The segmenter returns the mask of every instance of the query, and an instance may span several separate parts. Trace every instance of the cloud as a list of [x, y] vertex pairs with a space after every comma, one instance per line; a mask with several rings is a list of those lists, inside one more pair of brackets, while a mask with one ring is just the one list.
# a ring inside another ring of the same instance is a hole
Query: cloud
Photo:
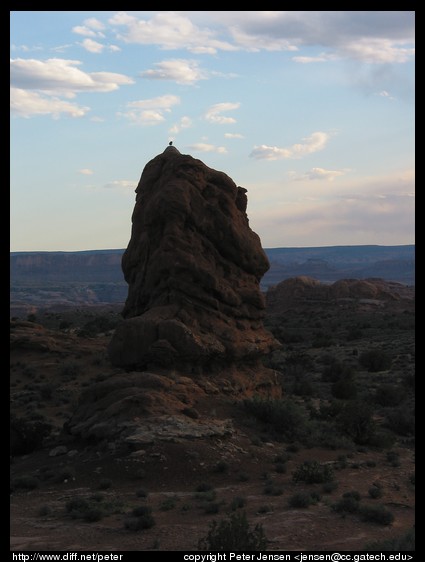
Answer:
[[177, 12], [164, 12], [158, 12], [150, 19], [139, 19], [124, 12], [120, 12], [109, 19], [109, 23], [125, 27], [124, 33], [118, 33], [118, 38], [127, 43], [146, 44], [158, 45], [163, 50], [184, 49], [194, 53], [214, 54], [219, 50], [237, 50], [231, 43], [216, 38], [217, 32], [212, 30], [208, 27], [201, 28], [193, 24], [187, 16]]
[[192, 125], [192, 119], [187, 116], [183, 116], [178, 123], [174, 124], [169, 130], [170, 135], [171, 134], [176, 134], [180, 132], [180, 130], [191, 127]]
[[88, 37], [104, 37], [104, 34], [102, 32], [105, 28], [104, 24], [95, 18], [89, 18], [84, 21], [82, 26], [75, 26], [72, 28], [72, 32], [81, 35]]
[[51, 97], [46, 97], [35, 92], [12, 87], [10, 91], [10, 105], [11, 111], [14, 115], [27, 118], [33, 115], [46, 115], [51, 114], [53, 118], [58, 119], [62, 113], [72, 117], [82, 117], [91, 109], [88, 107], [83, 107], [76, 104], [65, 101], [53, 96]]
[[114, 180], [104, 185], [104, 188], [108, 188], [108, 189], [112, 188], [117, 189], [135, 189], [137, 185], [137, 181], [127, 180]]
[[236, 119], [232, 117], [228, 117], [221, 115], [221, 113], [240, 108], [240, 103], [223, 102], [215, 104], [206, 111], [204, 115], [205, 119], [211, 123], [218, 124], [227, 124], [236, 123]]
[[290, 173], [293, 179], [298, 181], [306, 179], [309, 180], [320, 180], [333, 181], [336, 177], [345, 175], [348, 170], [347, 169], [341, 170], [329, 170], [319, 167], [315, 167], [308, 171], [304, 174], [299, 176], [295, 174]]
[[133, 84], [135, 80], [123, 74], [107, 72], [96, 72], [86, 73], [78, 68], [82, 63], [77, 60], [54, 58], [43, 61], [35, 59], [11, 59], [11, 70], [10, 74], [12, 86], [23, 89], [39, 90], [60, 95], [72, 95], [78, 92], [108, 92], [116, 90], [122, 85]]
[[94, 53], [101, 53], [105, 47], [104, 45], [98, 42], [88, 38], [87, 38], [82, 41], [81, 45], [88, 51]]
[[416, 50], [412, 47], [405, 47], [403, 43], [383, 38], [359, 38], [354, 41], [346, 43], [340, 47], [340, 51], [341, 55], [345, 55], [349, 58], [372, 64], [377, 63], [404, 63], [413, 58]]
[[92, 175], [94, 173], [93, 170], [92, 170], [88, 168], [84, 168], [79, 170], [79, 173], [85, 175]]
[[207, 78], [206, 72], [200, 69], [197, 61], [182, 59], [174, 59], [160, 62], [153, 64], [157, 68], [144, 71], [140, 73], [141, 76], [148, 79], [163, 80], [171, 80], [181, 84], [192, 84], [196, 82]]
[[286, 38], [276, 38], [265, 35], [256, 34], [245, 32], [238, 27], [231, 27], [230, 30], [233, 39], [237, 46], [242, 48], [247, 51], [256, 52], [263, 50], [270, 51], [294, 51], [298, 50], [297, 46], [293, 44]]
[[340, 58], [335, 55], [327, 53], [321, 53], [320, 55], [314, 56], [296, 56], [292, 57], [292, 61], [299, 63], [304, 64], [320, 62], [326, 62], [335, 60], [339, 60], [337, 59]]
[[378, 96], [386, 98], [390, 100], [395, 100], [396, 98], [391, 95], [388, 91], [384, 90], [383, 90], [376, 94], [378, 95]]
[[298, 143], [286, 148], [281, 148], [274, 146], [263, 145], [255, 146], [249, 156], [256, 159], [276, 160], [285, 159], [297, 159], [307, 155], [324, 149], [330, 137], [328, 133], [318, 131], [313, 133], [308, 137], [302, 139], [304, 143]]
[[211, 144], [205, 143], [197, 143], [193, 144], [188, 146], [188, 147], [191, 151], [196, 152], [210, 152], [223, 153], [227, 153], [227, 151], [225, 147], [221, 146], [216, 146]]
[[129, 102], [127, 103], [127, 107], [130, 110], [123, 113], [118, 113], [118, 115], [128, 119], [134, 123], [142, 125], [154, 125], [164, 121], [165, 119], [164, 113], [167, 113], [171, 111], [171, 107], [180, 103], [180, 97], [169, 94], [154, 98]]
[[225, 138], [229, 138], [242, 139], [244, 138], [244, 136], [240, 134], [236, 133], [225, 133], [224, 136]]

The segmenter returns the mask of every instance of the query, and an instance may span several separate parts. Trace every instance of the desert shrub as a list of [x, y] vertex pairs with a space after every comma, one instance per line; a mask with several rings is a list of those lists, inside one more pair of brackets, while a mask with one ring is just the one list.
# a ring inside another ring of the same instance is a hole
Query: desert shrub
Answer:
[[230, 509], [233, 511], [240, 509], [246, 506], [247, 501], [246, 498], [240, 496], [236, 496], [232, 501], [230, 504]]
[[139, 506], [133, 509], [129, 516], [124, 519], [124, 525], [126, 529], [133, 531], [152, 528], [155, 524], [155, 520], [152, 514], [152, 508], [149, 506], [142, 505], [144, 506]]
[[287, 469], [287, 467], [285, 463], [276, 463], [275, 468], [276, 472], [280, 474], [282, 474], [286, 473]]
[[316, 483], [324, 483], [333, 480], [334, 476], [333, 468], [329, 465], [325, 464], [321, 464], [317, 461], [306, 460], [300, 465], [295, 470], [292, 477], [295, 482], [301, 481], [309, 484]]
[[160, 504], [159, 509], [162, 511], [168, 511], [173, 509], [177, 506], [176, 505], [178, 498], [176, 497], [168, 497]]
[[271, 482], [267, 482], [265, 486], [264, 485], [263, 493], [266, 495], [279, 496], [283, 494], [283, 490], [282, 486], [275, 484], [277, 483]]
[[344, 379], [346, 378], [341, 378], [333, 383], [331, 387], [331, 392], [334, 397], [338, 399], [346, 400], [350, 400], [356, 398], [357, 394], [357, 386], [355, 382], [352, 378]]
[[381, 541], [376, 541], [366, 544], [363, 551], [379, 551], [384, 552], [386, 551], [411, 552], [415, 551], [415, 528], [413, 528], [401, 536], [388, 539]]
[[386, 420], [385, 424], [390, 430], [399, 435], [404, 436], [411, 436], [415, 435], [415, 408], [410, 408], [403, 404], [386, 412]]
[[342, 497], [345, 498], [353, 498], [357, 501], [360, 501], [361, 497], [360, 493], [356, 490], [351, 490], [344, 493], [343, 493]]
[[362, 519], [362, 520], [377, 523], [383, 525], [390, 525], [394, 520], [394, 516], [384, 505], [378, 504], [380, 505], [364, 505], [359, 508], [359, 513]]
[[383, 491], [381, 486], [373, 485], [369, 488], [368, 493], [369, 497], [373, 499], [377, 499], [382, 497], [383, 495]]
[[332, 480], [334, 481], [325, 482], [323, 485], [322, 489], [323, 493], [329, 494], [336, 490], [337, 489], [339, 484], [338, 483], [336, 480]]
[[220, 473], [224, 473], [228, 471], [229, 467], [228, 463], [222, 459], [215, 464], [213, 468], [213, 472]]
[[107, 478], [102, 478], [99, 483], [97, 487], [101, 490], [105, 490], [111, 487], [112, 485], [112, 480], [111, 480]]
[[268, 425], [277, 435], [280, 439], [291, 441], [298, 440], [302, 441], [310, 431], [309, 422], [303, 409], [300, 405], [290, 399], [270, 399], [258, 397], [243, 400], [243, 404], [245, 408], [252, 416]]
[[39, 516], [44, 517], [49, 515], [52, 513], [52, 509], [51, 507], [47, 505], [40, 506], [38, 513]]
[[293, 495], [289, 498], [288, 505], [293, 508], [307, 508], [315, 502], [314, 498], [309, 493], [305, 492], [298, 492]]
[[102, 494], [96, 493], [89, 497], [85, 497], [77, 496], [73, 498], [66, 503], [66, 510], [70, 517], [74, 519], [83, 519], [84, 521], [91, 522], [99, 521], [105, 516], [115, 513], [120, 513], [122, 508], [121, 502], [111, 501], [107, 501]]
[[323, 382], [330, 382], [334, 383], [339, 380], [344, 379], [351, 379], [354, 374], [354, 370], [349, 366], [343, 363], [339, 360], [331, 356], [332, 357], [327, 358], [325, 366], [322, 371], [321, 377]]
[[207, 501], [202, 504], [202, 510], [207, 514], [215, 514], [219, 512], [221, 504], [219, 502]]
[[98, 316], [84, 324], [76, 334], [80, 337], [95, 337], [97, 334], [109, 331], [115, 329], [117, 324], [117, 319], [114, 319], [107, 316]]
[[405, 397], [405, 390], [398, 385], [386, 383], [382, 383], [384, 384], [379, 385], [374, 394], [373, 398], [376, 403], [382, 406], [387, 407], [391, 407], [399, 405], [403, 401]]
[[265, 551], [267, 546], [267, 540], [262, 525], [258, 524], [251, 530], [245, 512], [236, 512], [230, 516], [227, 520], [222, 520], [219, 522], [213, 520], [211, 524], [207, 535], [199, 541], [198, 546], [200, 550], [225, 551]]
[[27, 454], [42, 448], [45, 438], [50, 434], [52, 427], [50, 424], [40, 420], [32, 420], [28, 418], [18, 418], [12, 415], [10, 421], [10, 454], [13, 456], [17, 456]]
[[344, 404], [337, 416], [336, 421], [339, 428], [346, 434], [357, 444], [367, 444], [374, 434], [376, 427], [372, 416], [373, 412], [370, 405], [363, 401], [355, 400], [343, 403]]
[[67, 502], [66, 506], [66, 510], [70, 516], [74, 519], [82, 519], [88, 522], [93, 522], [101, 520], [104, 515], [101, 508], [97, 505], [87, 499], [79, 497], [77, 497]]
[[339, 513], [354, 513], [358, 511], [359, 507], [359, 500], [352, 496], [344, 496], [331, 506], [333, 510]]
[[13, 479], [11, 483], [11, 489], [13, 490], [17, 489], [32, 490], [37, 488], [40, 484], [39, 478], [29, 475], [23, 475]]
[[313, 396], [314, 392], [313, 386], [311, 382], [307, 377], [303, 375], [303, 376], [299, 378], [293, 383], [292, 390], [292, 394], [299, 396]]
[[390, 369], [392, 362], [391, 357], [384, 351], [380, 349], [371, 349], [361, 353], [359, 357], [359, 362], [361, 366], [365, 368], [369, 372], [377, 372], [386, 370]]

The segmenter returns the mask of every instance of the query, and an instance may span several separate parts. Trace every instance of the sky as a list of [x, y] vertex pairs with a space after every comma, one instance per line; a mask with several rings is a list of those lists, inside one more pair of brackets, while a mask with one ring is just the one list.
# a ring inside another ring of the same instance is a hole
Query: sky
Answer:
[[415, 244], [414, 154], [415, 116], [415, 12], [407, 11], [11, 11], [10, 16], [10, 251], [69, 251], [126, 248], [129, 241], [136, 188], [145, 164], [165, 150], [171, 140], [177, 149], [230, 176], [236, 184], [247, 189], [247, 213], [251, 229], [259, 235], [263, 248], [350, 245], [400, 245]]

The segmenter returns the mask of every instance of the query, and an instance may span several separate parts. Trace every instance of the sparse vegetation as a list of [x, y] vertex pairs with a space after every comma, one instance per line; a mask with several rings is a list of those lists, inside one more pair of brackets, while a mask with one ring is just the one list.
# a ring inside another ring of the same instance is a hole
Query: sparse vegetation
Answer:
[[213, 520], [210, 526], [208, 534], [200, 540], [198, 546], [200, 550], [225, 551], [265, 551], [267, 546], [267, 539], [261, 524], [256, 524], [254, 528], [250, 528], [247, 518], [246, 513], [243, 511], [234, 513], [230, 517], [219, 522]]

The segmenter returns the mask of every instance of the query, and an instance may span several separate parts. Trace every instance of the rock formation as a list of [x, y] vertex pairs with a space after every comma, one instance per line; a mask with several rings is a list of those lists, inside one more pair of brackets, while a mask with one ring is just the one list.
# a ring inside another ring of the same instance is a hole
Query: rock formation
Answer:
[[237, 186], [230, 177], [205, 165], [202, 161], [181, 153], [173, 146], [168, 146], [163, 152], [146, 164], [136, 191], [136, 201], [133, 213], [131, 238], [122, 260], [122, 268], [129, 287], [122, 320], [112, 337], [108, 350], [111, 363], [122, 368], [140, 370], [155, 367], [171, 368], [189, 373], [212, 372], [229, 365], [254, 364], [263, 356], [280, 345], [264, 327], [265, 299], [259, 288], [261, 278], [269, 268], [269, 262], [257, 234], [251, 230], [246, 212], [247, 204], [246, 189]]

